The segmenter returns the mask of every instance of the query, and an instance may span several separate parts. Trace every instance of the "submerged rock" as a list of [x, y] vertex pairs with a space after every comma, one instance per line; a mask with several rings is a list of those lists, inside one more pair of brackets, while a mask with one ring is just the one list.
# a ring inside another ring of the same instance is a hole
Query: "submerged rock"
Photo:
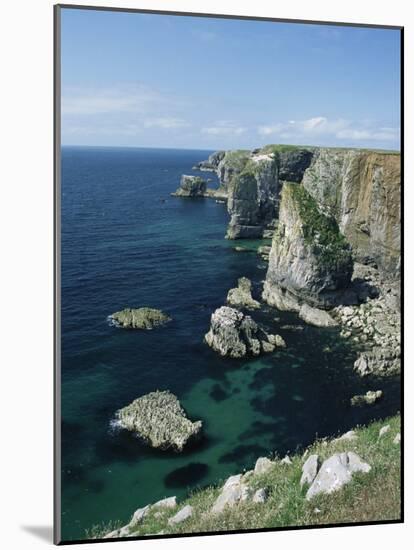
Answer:
[[337, 453], [324, 461], [312, 484], [308, 490], [305, 498], [309, 500], [321, 493], [330, 494], [340, 489], [346, 484], [350, 482], [354, 473], [359, 472], [368, 473], [371, 469], [370, 465], [362, 461], [360, 457], [355, 453], [351, 451], [349, 452]]
[[175, 193], [172, 193], [173, 196], [188, 197], [204, 197], [206, 192], [207, 186], [207, 182], [202, 178], [198, 176], [186, 175], [182, 175], [179, 188], [177, 189]]
[[202, 427], [202, 421], [191, 422], [187, 417], [176, 396], [168, 391], [156, 391], [140, 397], [127, 406], [117, 411], [117, 419], [120, 426], [136, 434], [143, 440], [152, 447], [164, 450], [171, 449], [180, 452], [189, 441], [198, 435]]
[[379, 400], [383, 396], [383, 392], [380, 390], [376, 390], [378, 391], [367, 391], [365, 395], [356, 395], [351, 398], [351, 405], [354, 406], [369, 405], [373, 404]]
[[348, 290], [353, 270], [353, 263], [350, 248], [341, 234], [335, 220], [326, 216], [320, 212], [317, 204], [301, 184], [285, 183], [283, 187], [278, 226], [273, 240], [268, 269], [264, 286], [263, 299], [268, 303], [282, 310], [299, 311], [300, 305], [304, 302], [316, 307], [326, 309], [342, 303], [355, 302], [356, 296]]
[[233, 308], [223, 306], [215, 311], [211, 317], [211, 326], [209, 331], [205, 336], [205, 340], [207, 344], [221, 355], [233, 358], [239, 358], [249, 355], [258, 355], [262, 353], [270, 352], [274, 351], [276, 347], [283, 347], [286, 345], [280, 336], [268, 334], [261, 328], [257, 324], [251, 317]]
[[260, 308], [260, 303], [252, 298], [251, 289], [252, 285], [250, 280], [246, 277], [242, 277], [238, 279], [238, 287], [229, 290], [227, 297], [227, 303], [233, 306], [238, 307], [243, 307], [249, 309], [256, 309]]
[[171, 318], [160, 310], [146, 307], [140, 308], [126, 308], [123, 310], [112, 314], [110, 318], [116, 325], [122, 328], [133, 329], [143, 329], [150, 330], [171, 321]]

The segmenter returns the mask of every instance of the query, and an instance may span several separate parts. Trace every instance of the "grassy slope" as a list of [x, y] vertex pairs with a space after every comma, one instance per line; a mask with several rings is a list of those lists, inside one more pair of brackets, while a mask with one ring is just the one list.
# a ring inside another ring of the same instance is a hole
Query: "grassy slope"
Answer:
[[[249, 483], [252, 488], [266, 487], [269, 492], [269, 497], [265, 504], [241, 503], [216, 516], [208, 513], [220, 491], [221, 486], [205, 488], [195, 492], [173, 510], [152, 511], [145, 520], [130, 536], [215, 531], [224, 531], [324, 524], [399, 520], [401, 507], [400, 494], [400, 444], [393, 444], [393, 439], [400, 430], [400, 416], [397, 415], [386, 420], [373, 423], [366, 427], [356, 428], [358, 439], [353, 441], [318, 440], [309, 449], [308, 454], [317, 453], [322, 461], [336, 452], [353, 450], [373, 467], [368, 474], [354, 474], [352, 482], [337, 493], [319, 496], [308, 503], [305, 498], [306, 488], [301, 489], [300, 482], [302, 466], [306, 458], [301, 455], [292, 456], [292, 465], [286, 465], [277, 460], [271, 470], [261, 475], [253, 475]], [[186, 504], [191, 504], [194, 509], [193, 516], [184, 522], [173, 527], [168, 527], [167, 520]], [[89, 533], [98, 538], [110, 530], [102, 526]], [[380, 428], [388, 423], [391, 428], [380, 440], [378, 436]]]

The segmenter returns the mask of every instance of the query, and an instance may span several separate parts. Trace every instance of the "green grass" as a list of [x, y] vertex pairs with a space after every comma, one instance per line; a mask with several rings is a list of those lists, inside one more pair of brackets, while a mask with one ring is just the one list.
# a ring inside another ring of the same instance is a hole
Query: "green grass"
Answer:
[[[174, 509], [159, 510], [153, 509], [143, 522], [129, 535], [138, 536], [154, 534], [171, 534], [286, 527], [293, 526], [322, 525], [340, 523], [368, 522], [386, 520], [398, 520], [401, 516], [400, 485], [400, 445], [392, 443], [395, 435], [400, 432], [400, 418], [399, 414], [385, 420], [373, 423], [365, 427], [354, 428], [359, 437], [354, 441], [317, 440], [307, 451], [307, 455], [299, 454], [291, 456], [292, 464], [287, 466], [276, 459], [271, 469], [260, 475], [252, 475], [249, 480], [249, 485], [254, 489], [266, 487], [270, 496], [264, 504], [245, 502], [224, 510], [221, 514], [214, 515], [209, 512], [220, 491], [221, 483], [217, 486], [202, 489], [191, 494]], [[354, 474], [352, 481], [342, 489], [330, 495], [321, 495], [308, 502], [305, 497], [307, 488], [301, 488], [299, 483], [303, 464], [309, 454], [317, 453], [322, 461], [336, 452], [351, 451], [355, 452], [373, 467], [368, 474]], [[193, 506], [193, 516], [182, 523], [172, 527], [168, 526], [168, 519], [186, 504]], [[390, 430], [380, 440], [378, 436], [380, 428], [386, 424], [390, 424]], [[95, 528], [95, 533], [102, 537], [107, 530]]]

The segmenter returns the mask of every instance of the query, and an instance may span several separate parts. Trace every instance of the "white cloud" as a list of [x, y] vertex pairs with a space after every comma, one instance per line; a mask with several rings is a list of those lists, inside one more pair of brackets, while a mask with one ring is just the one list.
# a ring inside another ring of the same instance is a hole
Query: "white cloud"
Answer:
[[217, 121], [214, 125], [201, 128], [201, 132], [205, 134], [217, 136], [238, 136], [245, 133], [247, 130], [247, 128], [236, 124], [230, 121]]
[[340, 118], [336, 119], [329, 119], [323, 116], [316, 116], [311, 118], [299, 121], [291, 120], [287, 122], [279, 122], [271, 125], [261, 126], [257, 128], [259, 135], [266, 136], [274, 135], [284, 139], [302, 139], [325, 136], [341, 140], [364, 141], [374, 140], [381, 141], [390, 141], [398, 139], [400, 129], [396, 128], [383, 127], [377, 128], [363, 124], [356, 124], [352, 121]]
[[94, 88], [86, 89], [70, 88], [64, 91], [62, 95], [62, 115], [90, 115], [114, 113], [144, 113], [150, 104], [157, 104], [165, 102], [161, 94], [142, 85], [138, 85], [132, 87], [107, 89], [103, 88]]
[[157, 117], [159, 118], [148, 119], [144, 121], [144, 126], [147, 128], [154, 128], [171, 129], [188, 127], [191, 125], [184, 120], [180, 118], [168, 117]]

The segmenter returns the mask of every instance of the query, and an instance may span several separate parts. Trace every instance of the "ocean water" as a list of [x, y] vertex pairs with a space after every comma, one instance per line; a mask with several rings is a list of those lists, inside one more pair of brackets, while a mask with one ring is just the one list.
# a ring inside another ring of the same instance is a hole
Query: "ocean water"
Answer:
[[[62, 151], [62, 532], [63, 541], [83, 539], [87, 528], [113, 519], [127, 522], [135, 509], [166, 496], [184, 497], [188, 492], [252, 467], [257, 456], [293, 452], [320, 437], [332, 435], [400, 410], [398, 380], [381, 381], [360, 379], [351, 371], [358, 350], [338, 336], [338, 329], [317, 329], [303, 324], [294, 313], [282, 313], [267, 307], [252, 315], [273, 332], [279, 332], [287, 341], [288, 349], [255, 359], [231, 360], [221, 358], [202, 342], [213, 310], [224, 304], [227, 292], [243, 274], [253, 280], [255, 298], [259, 297], [267, 266], [255, 253], [258, 241], [228, 241], [224, 238], [228, 217], [226, 206], [209, 199], [187, 199], [171, 197], [183, 173], [195, 174], [191, 166], [207, 157], [211, 151], [64, 147]], [[181, 454], [151, 450], [128, 433], [110, 428], [116, 411], [141, 395], [157, 389], [169, 389], [178, 396], [190, 418], [204, 421], [204, 439]], [[107, 316], [124, 307], [156, 306], [171, 315], [174, 321], [154, 331], [126, 331], [109, 325]], [[349, 400], [354, 394], [380, 388], [385, 389], [385, 399], [370, 408], [350, 408]], [[235, 244], [250, 248], [245, 254], [233, 251]], [[213, 185], [218, 185], [214, 174], [203, 173]]]

